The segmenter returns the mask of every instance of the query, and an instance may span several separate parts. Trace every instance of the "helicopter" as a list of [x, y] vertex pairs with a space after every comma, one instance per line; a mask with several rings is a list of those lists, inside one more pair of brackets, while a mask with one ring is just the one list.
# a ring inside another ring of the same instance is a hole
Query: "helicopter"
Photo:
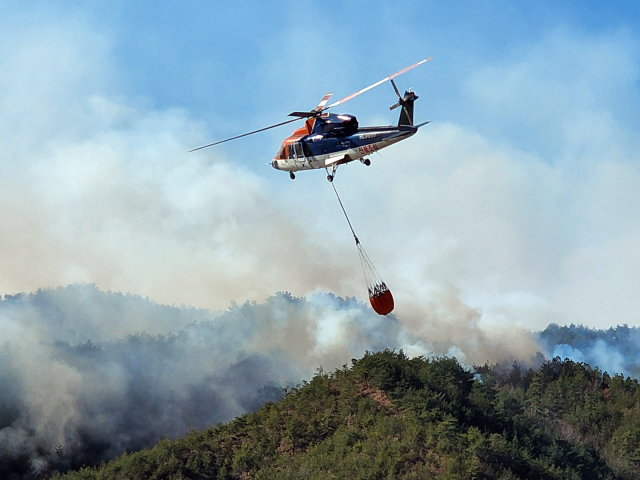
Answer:
[[[269, 164], [275, 169], [288, 172], [292, 181], [298, 171], [324, 168], [327, 173], [327, 180], [333, 182], [338, 166], [357, 160], [367, 166], [371, 165], [370, 159], [366, 157], [384, 148], [413, 136], [419, 128], [431, 122], [414, 125], [413, 121], [414, 103], [419, 97], [410, 88], [402, 97], [393, 79], [398, 76], [430, 60], [429, 57], [403, 69], [365, 88], [327, 106], [332, 92], [326, 94], [312, 111], [296, 111], [289, 114], [292, 119], [196, 148], [188, 152], [192, 152], [305, 119], [304, 124], [283, 141], [275, 157]], [[390, 111], [402, 106], [397, 126], [380, 126], [360, 127], [355, 115], [328, 113], [329, 109], [344, 103], [386, 82], [390, 81], [398, 98], [398, 102], [390, 107]]]

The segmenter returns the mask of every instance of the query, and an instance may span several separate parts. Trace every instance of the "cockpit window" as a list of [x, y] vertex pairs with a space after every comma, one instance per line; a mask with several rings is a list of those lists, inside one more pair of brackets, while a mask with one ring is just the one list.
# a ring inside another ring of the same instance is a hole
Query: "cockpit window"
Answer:
[[285, 151], [285, 147], [283, 144], [280, 148], [280, 149], [277, 156], [280, 159], [284, 159], [286, 158]]
[[295, 148], [295, 152], [297, 157], [304, 157], [304, 154], [302, 148], [301, 142], [295, 142], [294, 146]]

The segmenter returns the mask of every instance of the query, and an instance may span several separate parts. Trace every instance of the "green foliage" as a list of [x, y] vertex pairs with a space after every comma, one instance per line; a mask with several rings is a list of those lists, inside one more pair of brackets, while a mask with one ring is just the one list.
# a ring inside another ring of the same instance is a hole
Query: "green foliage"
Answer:
[[151, 449], [124, 455], [100, 467], [54, 475], [54, 479], [298, 479], [323, 480], [331, 478], [370, 479], [633, 479], [640, 470], [640, 390], [638, 382], [618, 376], [612, 377], [586, 365], [557, 359], [545, 363], [536, 371], [516, 365], [506, 371], [486, 366], [478, 368], [476, 376], [451, 358], [408, 358], [401, 352], [387, 351], [369, 354], [330, 374], [320, 370], [312, 380], [289, 390], [281, 401], [264, 405], [259, 411], [173, 441], [164, 439]]

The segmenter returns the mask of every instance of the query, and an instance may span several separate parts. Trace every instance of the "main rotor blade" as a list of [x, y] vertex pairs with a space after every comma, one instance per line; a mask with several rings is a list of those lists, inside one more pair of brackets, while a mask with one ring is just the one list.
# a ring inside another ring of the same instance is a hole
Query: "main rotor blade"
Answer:
[[326, 94], [325, 95], [317, 106], [314, 110], [317, 111], [322, 111], [324, 108], [329, 99], [332, 95], [332, 92], [330, 92]]
[[401, 70], [371, 85], [340, 100], [324, 108], [323, 111], [333, 107], [343, 103], [367, 91], [380, 85], [385, 82], [394, 78], [432, 59], [432, 57], [423, 60]]
[[216, 142], [196, 148], [188, 151], [193, 152], [202, 149], [216, 145], [247, 136], [264, 131], [270, 129], [284, 125], [301, 119], [301, 116], [296, 118], [292, 119], [260, 129], [240, 135], [229, 138]]
[[321, 100], [317, 107], [312, 110], [307, 112], [303, 112], [297, 111], [291, 113], [287, 116], [300, 117], [308, 118], [317, 116], [325, 109], [324, 107], [328, 101], [332, 94], [332, 92], [328, 92], [330, 93], [325, 94]]
[[289, 116], [302, 118], [306, 118], [313, 117], [317, 116], [318, 112], [314, 111], [305, 112], [301, 111], [297, 111], [289, 114], [287, 115]]

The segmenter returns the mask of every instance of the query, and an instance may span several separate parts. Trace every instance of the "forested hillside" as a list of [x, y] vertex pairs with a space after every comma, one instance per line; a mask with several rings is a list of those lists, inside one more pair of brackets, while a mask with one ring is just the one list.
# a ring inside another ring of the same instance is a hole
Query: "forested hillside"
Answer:
[[482, 366], [473, 373], [451, 358], [408, 358], [402, 352], [387, 351], [369, 354], [331, 373], [318, 371], [311, 381], [289, 390], [281, 401], [268, 403], [255, 413], [246, 414], [229, 423], [191, 433], [174, 441], [165, 439], [151, 449], [123, 455], [97, 469], [90, 468], [53, 477], [57, 479], [250, 479], [325, 479], [330, 478], [375, 479], [379, 478], [490, 479], [637, 479], [640, 468], [640, 390], [637, 380], [609, 375], [587, 365], [555, 359], [534, 370], [524, 370], [516, 364], [510, 368]]

